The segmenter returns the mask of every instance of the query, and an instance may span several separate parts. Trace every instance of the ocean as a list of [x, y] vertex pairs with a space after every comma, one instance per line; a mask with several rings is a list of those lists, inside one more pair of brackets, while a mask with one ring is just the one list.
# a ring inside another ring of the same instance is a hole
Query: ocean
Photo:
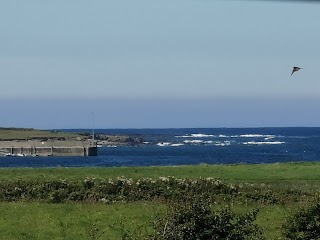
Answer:
[[[163, 166], [182, 165], [205, 164], [237, 164], [241, 163], [252, 164], [287, 162], [320, 161], [320, 128], [314, 128], [298, 127], [296, 128], [194, 128], [172, 129], [95, 129], [95, 134], [120, 134], [143, 138], [145, 143], [135, 146], [104, 146], [98, 148], [98, 156], [86, 157], [0, 157], [0, 167], [102, 167], [125, 166]], [[91, 130], [77, 129], [65, 129], [62, 131], [77, 132], [91, 132]]]

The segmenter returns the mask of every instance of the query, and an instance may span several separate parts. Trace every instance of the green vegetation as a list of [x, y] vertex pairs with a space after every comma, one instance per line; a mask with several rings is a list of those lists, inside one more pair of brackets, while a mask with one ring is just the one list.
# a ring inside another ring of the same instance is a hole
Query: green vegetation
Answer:
[[161, 176], [173, 176], [177, 178], [186, 178], [211, 177], [225, 181], [238, 183], [239, 182], [268, 183], [277, 184], [277, 183], [300, 184], [317, 184], [320, 179], [320, 162], [309, 162], [307, 163], [290, 163], [260, 164], [250, 165], [246, 164], [230, 165], [212, 165], [202, 164], [198, 165], [176, 166], [148, 167], [121, 167], [99, 168], [31, 168], [0, 168], [0, 180], [18, 179], [20, 178], [27, 179], [43, 179], [56, 180], [61, 179], [78, 180], [87, 177], [92, 177], [97, 179], [102, 178], [114, 178], [120, 176], [124, 176], [128, 178], [140, 178], [144, 177], [157, 178]]
[[0, 141], [7, 140], [22, 140], [38, 138], [74, 138], [78, 137], [82, 138], [85, 136], [79, 134], [73, 133], [69, 133], [60, 131], [56, 131], [40, 130], [28, 128], [0, 128]]
[[103, 239], [115, 240], [120, 239], [123, 233], [122, 226], [126, 225], [126, 231], [134, 232], [139, 231], [149, 224], [155, 212], [163, 210], [158, 204], [150, 203], [133, 203], [109, 205], [103, 204], [53, 204], [34, 202], [14, 202], [12, 203], [0, 203], [0, 225], [1, 239], [11, 240], [18, 239], [26, 239], [30, 240], [35, 239], [43, 240], [60, 239], [93, 239], [89, 234], [103, 234]]
[[[204, 227], [206, 232], [213, 231], [207, 223], [222, 216], [224, 220], [216, 222], [220, 229], [224, 229], [223, 223], [232, 228], [239, 238], [234, 239], [259, 239], [254, 237], [249, 238], [249, 233], [255, 231], [256, 236], [267, 239], [286, 239], [286, 234], [296, 231], [299, 236], [315, 236], [308, 233], [301, 233], [311, 225], [316, 229], [319, 224], [318, 215], [320, 192], [320, 163], [284, 163], [286, 164], [236, 165], [209, 165], [203, 164], [195, 166], [86, 168], [0, 168], [0, 230], [4, 239], [148, 239], [162, 229], [169, 233], [169, 225], [172, 232], [182, 231], [191, 222], [198, 221], [194, 211], [197, 207], [204, 210], [199, 226]], [[191, 199], [206, 199], [208, 205], [185, 205]], [[243, 223], [241, 219], [246, 219], [248, 232], [242, 232], [239, 227]], [[155, 239], [172, 239], [172, 235], [160, 235]], [[298, 220], [302, 218], [311, 219], [310, 224]], [[174, 222], [178, 219], [185, 219], [179, 226]], [[196, 235], [197, 231], [191, 229], [191, 233]], [[180, 209], [181, 205], [190, 208]]]
[[168, 208], [168, 212], [165, 217], [160, 218], [155, 221], [155, 230], [149, 239], [162, 240], [183, 240], [187, 239], [202, 240], [240, 240], [251, 239], [253, 240], [264, 239], [263, 233], [255, 222], [259, 210], [255, 209], [244, 214], [237, 213], [228, 207], [221, 210], [212, 209], [209, 201], [201, 197], [191, 198], [189, 201], [175, 201], [171, 203]]
[[301, 207], [302, 208], [287, 219], [284, 225], [284, 236], [288, 239], [302, 240], [313, 239], [319, 239], [320, 233], [320, 203], [315, 203], [317, 204], [313, 204]]

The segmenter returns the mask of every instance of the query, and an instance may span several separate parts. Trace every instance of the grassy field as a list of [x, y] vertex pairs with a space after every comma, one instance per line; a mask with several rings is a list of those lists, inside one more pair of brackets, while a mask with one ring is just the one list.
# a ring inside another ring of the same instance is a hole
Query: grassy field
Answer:
[[[98, 239], [98, 235], [102, 234], [101, 239], [108, 239], [113, 240], [121, 238], [122, 232], [121, 228], [125, 225], [128, 231], [137, 231], [141, 230], [151, 223], [152, 216], [155, 212], [163, 210], [158, 204], [152, 203], [134, 203], [109, 205], [99, 204], [58, 204], [36, 203], [32, 202], [30, 203], [0, 203], [0, 212], [1, 210], [0, 225], [1, 239], [59, 239]], [[97, 238], [92, 237], [95, 233]]]
[[317, 184], [320, 179], [320, 163], [314, 162], [312, 163], [291, 163], [259, 164], [250, 165], [246, 164], [230, 165], [211, 165], [203, 164], [197, 165], [175, 166], [151, 167], [121, 167], [99, 168], [0, 168], [0, 181], [17, 179], [21, 178], [26, 179], [66, 179], [73, 180], [82, 179], [86, 177], [103, 178], [112, 178], [120, 176], [124, 176], [128, 178], [137, 178], [146, 177], [157, 178], [160, 176], [174, 176], [178, 178], [186, 178], [211, 177], [225, 181], [238, 182], [272, 183], [276, 184], [280, 182], [304, 183], [308, 180], [311, 184], [314, 180]]
[[[150, 231], [155, 214], [164, 214], [165, 210], [164, 206], [155, 202], [141, 203], [143, 202], [110, 205], [98, 204], [69, 204], [25, 203], [0, 203], [0, 212], [1, 210], [0, 225], [1, 239], [13, 240], [14, 239], [95, 239], [90, 234], [102, 235], [101, 239], [106, 239], [113, 240], [120, 239], [125, 230], [131, 233], [139, 232]], [[267, 239], [281, 239], [280, 227], [286, 215], [292, 209], [296, 207], [294, 204], [287, 208], [277, 206], [263, 206], [258, 216], [257, 223], [263, 228], [266, 233]], [[239, 212], [246, 212], [258, 206], [252, 205], [245, 207], [234, 206], [233, 209]]]
[[[0, 202], [0, 226], [1, 238], [6, 239], [120, 239], [124, 231], [137, 232], [150, 231], [155, 214], [165, 214], [165, 204], [155, 201], [107, 204], [99, 203], [66, 203], [54, 204], [45, 202], [24, 201], [20, 202]], [[229, 183], [252, 183], [258, 185], [266, 184], [280, 191], [308, 189], [314, 193], [320, 190], [320, 163], [284, 163], [286, 164], [232, 165], [205, 165], [170, 167], [123, 167], [101, 168], [0, 168], [0, 181], [16, 180], [20, 179], [55, 180], [60, 179], [79, 180], [89, 177], [108, 179], [123, 176], [136, 179], [148, 177], [155, 178], [162, 176], [173, 176], [180, 178], [212, 177]], [[232, 210], [239, 212], [246, 212], [255, 208], [260, 208], [257, 223], [264, 229], [267, 239], [281, 239], [281, 227], [287, 215], [303, 206], [301, 202], [291, 202], [287, 204], [262, 204], [254, 203], [246, 204], [242, 203], [232, 204]], [[213, 207], [218, 209], [229, 203], [222, 202]]]
[[0, 140], [21, 140], [44, 137], [45, 138], [57, 138], [61, 137], [74, 138], [78, 137], [83, 138], [83, 135], [81, 135], [74, 133], [69, 133], [57, 131], [39, 130], [35, 129], [31, 129], [25, 128], [27, 129], [13, 128], [0, 128]]

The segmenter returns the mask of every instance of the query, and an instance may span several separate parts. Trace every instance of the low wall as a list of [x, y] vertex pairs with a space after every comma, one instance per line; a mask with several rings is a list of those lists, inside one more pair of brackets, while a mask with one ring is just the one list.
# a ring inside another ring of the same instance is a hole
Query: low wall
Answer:
[[0, 142], [0, 153], [3, 155], [7, 155], [38, 156], [97, 156], [97, 149], [96, 145], [90, 144], [85, 146], [84, 144], [80, 145], [77, 141], [78, 145], [73, 142], [53, 142], [49, 143], [45, 142], [34, 142], [24, 141], [22, 142], [8, 141], [6, 142]]

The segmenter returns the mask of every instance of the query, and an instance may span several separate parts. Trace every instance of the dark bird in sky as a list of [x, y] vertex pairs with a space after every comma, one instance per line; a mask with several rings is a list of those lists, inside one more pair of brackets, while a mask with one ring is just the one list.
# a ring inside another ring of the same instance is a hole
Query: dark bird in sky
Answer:
[[293, 67], [293, 69], [291, 75], [295, 72], [299, 71], [299, 70], [303, 68], [297, 67]]

